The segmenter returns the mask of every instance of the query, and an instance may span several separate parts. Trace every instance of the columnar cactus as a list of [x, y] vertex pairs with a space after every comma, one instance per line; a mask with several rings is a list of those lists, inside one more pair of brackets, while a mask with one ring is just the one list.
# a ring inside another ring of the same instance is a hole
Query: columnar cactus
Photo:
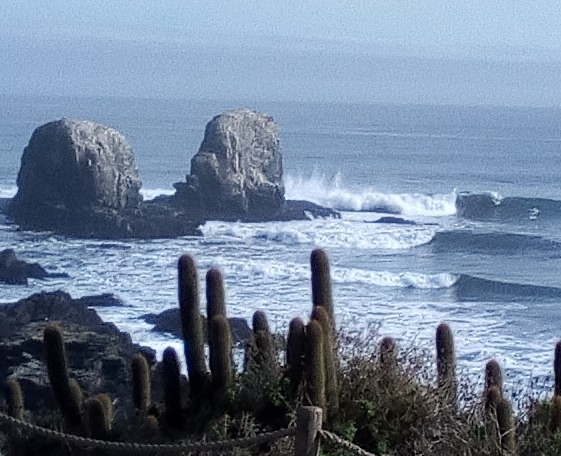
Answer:
[[133, 402], [136, 410], [143, 415], [146, 414], [151, 404], [151, 375], [150, 368], [146, 359], [141, 353], [134, 355], [131, 366], [133, 382]]
[[318, 322], [321, 326], [323, 334], [323, 344], [325, 372], [325, 389], [327, 400], [327, 419], [330, 420], [336, 416], [339, 410], [338, 365], [336, 358], [336, 352], [332, 335], [332, 326], [327, 312], [323, 306], [316, 306], [313, 310], [312, 315], [312, 319]]
[[105, 440], [110, 430], [110, 420], [107, 415], [107, 411], [101, 399], [97, 397], [94, 397], [87, 400], [85, 405], [84, 422], [85, 431], [88, 436], [95, 439]]
[[502, 398], [503, 392], [503, 380], [501, 368], [499, 364], [496, 360], [491, 360], [487, 362], [485, 369], [485, 389], [487, 390], [492, 387], [496, 387], [501, 395]]
[[397, 357], [398, 353], [397, 344], [394, 338], [388, 336], [383, 338], [380, 344], [379, 355], [379, 365], [382, 370], [387, 373], [393, 372], [397, 366]]
[[555, 384], [554, 395], [561, 395], [561, 341], [558, 341], [555, 348], [554, 363], [554, 368]]
[[203, 321], [200, 313], [199, 304], [198, 276], [195, 260], [189, 255], [182, 255], [178, 262], [178, 293], [182, 330], [184, 342], [184, 351], [191, 392], [194, 396], [198, 396], [204, 391], [207, 379], [207, 371], [205, 363]]
[[325, 371], [324, 348], [324, 340], [325, 338], [321, 324], [315, 320], [311, 320], [307, 327], [306, 336], [306, 359], [307, 385], [307, 393], [312, 405], [322, 408], [324, 411], [326, 408], [326, 396], [325, 379], [326, 375]]
[[294, 318], [290, 323], [288, 332], [286, 353], [287, 373], [290, 384], [290, 388], [292, 395], [296, 394], [299, 387], [304, 369], [304, 360], [306, 353], [306, 341], [305, 326], [303, 322], [300, 318]]
[[44, 342], [46, 350], [47, 367], [49, 380], [62, 413], [68, 426], [73, 429], [79, 428], [81, 424], [81, 403], [79, 403], [77, 395], [72, 392], [68, 371], [64, 341], [61, 330], [56, 325], [48, 325], [44, 331]]
[[312, 297], [313, 307], [322, 306], [327, 312], [332, 325], [332, 331], [335, 331], [336, 324], [335, 323], [334, 306], [332, 296], [330, 269], [328, 256], [324, 250], [320, 249], [313, 250], [310, 258], [311, 270], [312, 292]]
[[225, 316], [221, 315], [216, 315], [210, 319], [209, 344], [209, 361], [212, 377], [212, 383], [215, 394], [219, 402], [224, 400], [228, 390], [231, 386], [233, 382], [232, 353], [232, 342], [230, 326]]
[[276, 358], [273, 339], [269, 326], [267, 318], [265, 313], [261, 311], [256, 311], [253, 316], [252, 326], [253, 328], [253, 348], [249, 362], [255, 362], [263, 369], [270, 371], [276, 368]]
[[219, 315], [226, 316], [224, 281], [223, 276], [220, 270], [216, 268], [212, 268], [207, 272], [206, 279], [207, 316], [209, 328], [210, 326], [210, 322], [214, 316]]
[[550, 429], [553, 434], [561, 430], [561, 396], [557, 395], [553, 397], [550, 410]]
[[438, 386], [451, 400], [455, 400], [457, 394], [456, 390], [457, 386], [456, 377], [456, 363], [453, 336], [450, 328], [446, 323], [442, 323], [437, 327], [436, 336], [437, 370], [438, 380]]
[[511, 406], [508, 400], [502, 398], [498, 403], [496, 409], [498, 428], [499, 426], [500, 442], [501, 448], [509, 455], [514, 454], [516, 445], [514, 419]]
[[499, 402], [502, 400], [502, 394], [497, 386], [491, 386], [485, 390], [485, 395], [484, 399], [485, 403], [485, 409], [488, 416], [493, 416], [493, 413], [495, 413]]
[[5, 387], [7, 406], [8, 404], [8, 415], [16, 419], [23, 421], [24, 419], [24, 398], [22, 390], [19, 381], [15, 378], [11, 378], [6, 381]]
[[164, 398], [165, 408], [165, 417], [166, 423], [169, 427], [178, 428], [182, 425], [180, 385], [180, 367], [177, 354], [173, 347], [167, 347], [164, 352], [162, 361], [163, 369]]

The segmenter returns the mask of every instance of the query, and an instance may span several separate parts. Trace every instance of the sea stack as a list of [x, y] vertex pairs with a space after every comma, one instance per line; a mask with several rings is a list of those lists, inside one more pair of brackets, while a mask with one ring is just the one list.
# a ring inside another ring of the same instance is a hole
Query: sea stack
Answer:
[[208, 218], [232, 218], [261, 217], [268, 218], [281, 211], [284, 204], [284, 193], [282, 155], [277, 125], [271, 116], [249, 110], [232, 110], [214, 117], [206, 126], [204, 138], [198, 152], [191, 160], [190, 174], [186, 178], [186, 182], [175, 184], [177, 191], [175, 198], [178, 206], [187, 208]]

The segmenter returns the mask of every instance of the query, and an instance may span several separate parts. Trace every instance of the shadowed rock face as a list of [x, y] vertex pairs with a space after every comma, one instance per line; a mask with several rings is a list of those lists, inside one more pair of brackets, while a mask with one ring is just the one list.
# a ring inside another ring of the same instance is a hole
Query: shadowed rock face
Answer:
[[28, 284], [28, 278], [42, 279], [50, 277], [67, 277], [67, 275], [59, 273], [52, 274], [47, 272], [43, 267], [36, 263], [28, 263], [17, 258], [14, 249], [6, 249], [1, 251], [0, 252], [0, 281], [11, 284], [22, 285]]
[[44, 125], [36, 129], [24, 151], [17, 180], [18, 192], [14, 200], [16, 204], [26, 207], [32, 207], [45, 205], [69, 208], [99, 207], [117, 209], [137, 207], [142, 199], [139, 192], [141, 186], [131, 147], [125, 137], [116, 130], [88, 121], [62, 119]]
[[177, 191], [176, 200], [179, 205], [187, 207], [194, 211], [206, 214], [209, 218], [216, 216], [221, 218], [242, 217], [249, 215], [267, 217], [278, 212], [284, 204], [284, 193], [282, 159], [278, 129], [272, 117], [249, 110], [237, 110], [224, 113], [213, 118], [206, 126], [204, 138], [198, 152], [191, 160], [191, 173], [184, 184], [176, 184]]

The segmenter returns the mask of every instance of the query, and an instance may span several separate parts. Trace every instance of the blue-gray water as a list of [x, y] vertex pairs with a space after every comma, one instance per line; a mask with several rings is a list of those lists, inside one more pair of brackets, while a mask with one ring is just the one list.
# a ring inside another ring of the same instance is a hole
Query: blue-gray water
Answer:
[[[561, 335], [561, 185], [561, 110], [551, 109], [273, 103], [251, 103], [124, 99], [0, 97], [0, 195], [13, 195], [21, 153], [35, 127], [60, 117], [95, 120], [124, 132], [134, 147], [146, 197], [172, 190], [171, 183], [182, 180], [201, 141], [207, 120], [225, 109], [248, 107], [271, 113], [281, 128], [287, 197], [308, 199], [343, 210], [343, 219], [257, 224], [210, 222], [201, 228], [205, 236], [170, 240], [108, 242], [17, 231], [13, 225], [0, 224], [0, 248], [13, 247], [24, 260], [39, 262], [54, 271], [69, 273], [71, 278], [31, 282], [28, 287], [0, 285], [1, 301], [13, 301], [39, 290], [62, 288], [76, 296], [111, 291], [122, 297], [128, 307], [98, 309], [101, 315], [131, 333], [136, 340], [160, 348], [178, 341], [150, 332], [151, 327], [137, 318], [145, 312], [158, 312], [176, 305], [176, 260], [182, 252], [194, 253], [202, 270], [218, 264], [225, 272], [230, 315], [249, 317], [257, 309], [265, 309], [278, 330], [285, 330], [291, 317], [307, 315], [310, 309], [309, 254], [314, 247], [324, 247], [331, 257], [338, 324], [349, 331], [366, 335], [375, 327], [406, 342], [433, 343], [435, 326], [442, 320], [450, 323], [455, 333], [462, 366], [476, 373], [490, 357], [496, 356], [517, 381], [527, 381], [529, 374], [544, 375], [551, 371], [554, 343]], [[415, 226], [371, 223], [386, 214], [418, 222]]]

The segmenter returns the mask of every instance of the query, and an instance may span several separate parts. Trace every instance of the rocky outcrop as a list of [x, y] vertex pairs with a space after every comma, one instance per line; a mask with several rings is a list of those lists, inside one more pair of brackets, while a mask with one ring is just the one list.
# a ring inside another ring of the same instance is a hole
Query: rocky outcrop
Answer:
[[272, 221], [302, 219], [314, 217], [339, 217], [337, 212], [306, 201], [285, 201], [284, 194], [282, 156], [277, 126], [271, 117], [251, 111], [239, 110], [218, 115], [208, 123], [200, 149], [191, 162], [191, 172], [184, 182], [175, 184], [176, 194], [144, 202], [139, 192], [141, 185], [132, 150], [125, 137], [115, 130], [92, 122], [63, 119], [46, 124], [36, 129], [24, 151], [17, 180], [18, 192], [9, 205], [0, 200], [0, 206], [23, 230], [47, 230], [80, 237], [109, 238], [161, 238], [200, 234], [199, 226], [208, 220]]
[[24, 391], [26, 409], [37, 410], [45, 407], [55, 409], [56, 405], [47, 376], [43, 340], [43, 331], [48, 323], [58, 323], [62, 327], [66, 345], [70, 373], [79, 383], [86, 395], [107, 391], [113, 398], [119, 397], [119, 414], [129, 409], [132, 394], [129, 381], [130, 377], [130, 362], [134, 353], [143, 352], [154, 363], [156, 353], [150, 349], [133, 344], [129, 335], [118, 330], [113, 324], [104, 322], [95, 312], [79, 299], [74, 299], [66, 293], [60, 292], [34, 294], [28, 298], [12, 304], [0, 305], [0, 383], [4, 384], [5, 380], [12, 375], [19, 379]]
[[[152, 331], [169, 333], [174, 336], [181, 339], [183, 338], [179, 308], [173, 308], [164, 311], [159, 314], [146, 314], [140, 317], [148, 323], [155, 325]], [[237, 345], [244, 345], [250, 340], [252, 332], [246, 319], [235, 317], [228, 318], [232, 334], [233, 343]], [[207, 338], [206, 333], [206, 317], [202, 315], [203, 321], [203, 328], [205, 332], [205, 339]]]
[[67, 275], [63, 273], [50, 273], [37, 263], [28, 263], [18, 259], [13, 249], [6, 249], [0, 252], [0, 282], [21, 285], [26, 285], [29, 278], [40, 279], [44, 279], [50, 277], [67, 277]]
[[191, 160], [191, 171], [184, 185], [177, 185], [177, 202], [210, 218], [244, 217], [250, 214], [267, 217], [277, 212], [284, 202], [284, 193], [282, 159], [278, 129], [272, 117], [249, 110], [237, 110], [227, 112], [215, 117], [207, 124], [204, 137], [198, 152]]

